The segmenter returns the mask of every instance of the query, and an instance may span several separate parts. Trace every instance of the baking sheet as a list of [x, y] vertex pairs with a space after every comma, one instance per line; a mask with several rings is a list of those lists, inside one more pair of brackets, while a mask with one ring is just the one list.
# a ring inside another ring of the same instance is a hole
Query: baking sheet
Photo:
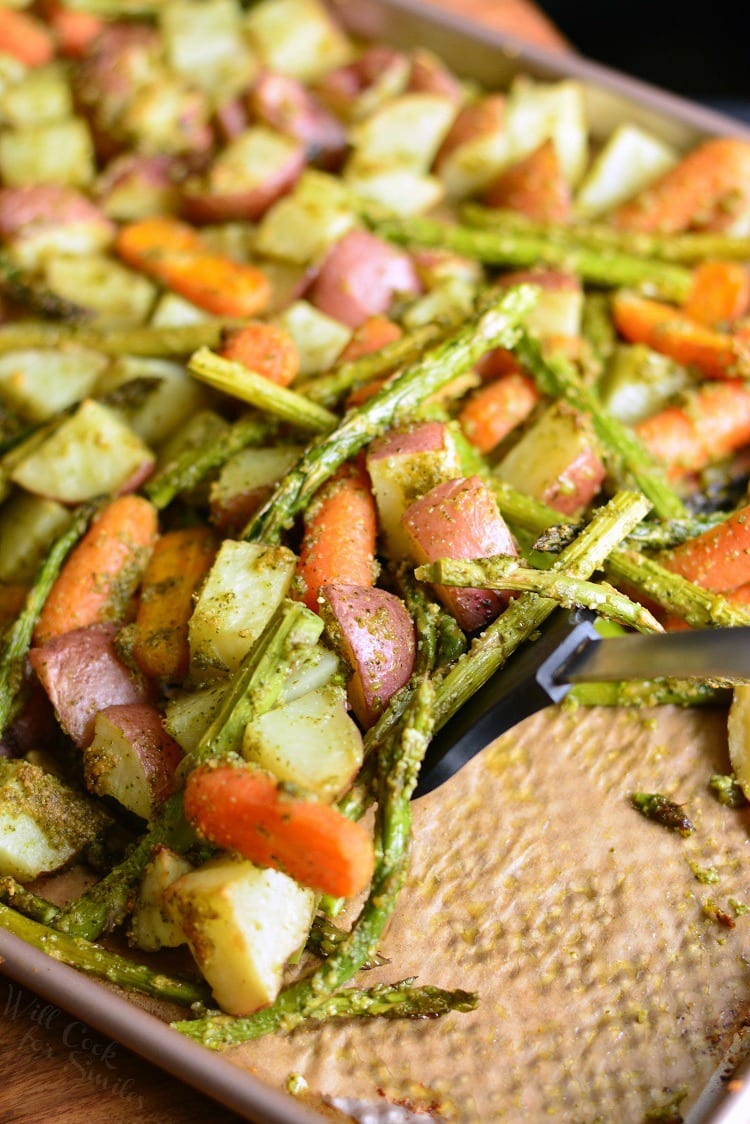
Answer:
[[[450, 784], [415, 805], [415, 853], [410, 880], [384, 948], [392, 963], [379, 974], [390, 981], [416, 972], [421, 982], [479, 989], [481, 1011], [429, 1023], [373, 1022], [298, 1031], [287, 1040], [264, 1041], [220, 1056], [196, 1047], [130, 1000], [27, 947], [0, 930], [2, 971], [250, 1120], [295, 1124], [321, 1119], [278, 1090], [291, 1069], [327, 1095], [349, 1095], [377, 1103], [389, 1098], [451, 1121], [531, 1118], [641, 1120], [644, 1110], [666, 1103], [689, 1080], [680, 1111], [694, 1124], [706, 1118], [723, 1086], [714, 1076], [727, 1052], [738, 1051], [748, 1011], [747, 921], [723, 933], [702, 911], [710, 891], [750, 901], [747, 879], [748, 818], [714, 805], [704, 788], [708, 774], [727, 770], [724, 714], [668, 711], [549, 713], [526, 723], [487, 751]], [[750, 128], [575, 57], [557, 56], [410, 0], [338, 0], [334, 5], [352, 31], [402, 45], [432, 48], [459, 71], [500, 88], [519, 70], [540, 78], [577, 77], [586, 83], [592, 129], [603, 132], [624, 116], [684, 148], [706, 134], [750, 135]], [[686, 859], [687, 843], [637, 818], [623, 797], [634, 787], [668, 792], [687, 800], [700, 827], [695, 862], [720, 869], [721, 891], [697, 882]], [[720, 1116], [724, 1120], [750, 1118], [750, 1099], [738, 1094]], [[246, 1071], [251, 1064], [268, 1079], [265, 1084]]]

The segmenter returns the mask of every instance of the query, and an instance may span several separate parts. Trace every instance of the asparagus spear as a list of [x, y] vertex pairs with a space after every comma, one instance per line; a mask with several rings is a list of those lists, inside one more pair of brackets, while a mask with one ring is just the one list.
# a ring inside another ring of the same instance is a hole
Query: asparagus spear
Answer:
[[208, 473], [224, 464], [234, 454], [249, 446], [262, 444], [273, 433], [273, 427], [254, 415], [248, 415], [240, 418], [218, 437], [208, 441], [196, 448], [189, 448], [173, 461], [166, 465], [151, 477], [144, 487], [144, 492], [155, 506], [161, 510], [168, 506], [180, 494], [196, 486]]
[[332, 409], [355, 387], [369, 383], [381, 375], [415, 361], [428, 349], [444, 339], [450, 329], [448, 325], [429, 323], [385, 345], [376, 352], [365, 355], [355, 360], [338, 365], [328, 373], [298, 383], [298, 390], [312, 401]]
[[633, 477], [642, 491], [652, 502], [655, 513], [662, 518], [682, 518], [687, 514], [681, 500], [665, 481], [661, 467], [631, 431], [605, 411], [592, 388], [585, 386], [572, 364], [560, 355], [545, 359], [537, 342], [525, 334], [517, 345], [517, 351], [522, 362], [532, 375], [543, 393], [568, 402], [574, 409], [590, 415], [597, 437]]
[[49, 289], [39, 280], [23, 269], [6, 254], [2, 253], [0, 257], [0, 292], [15, 303], [23, 305], [28, 309], [45, 317], [71, 322], [83, 320], [91, 314], [89, 310], [66, 299]]
[[425, 355], [423, 359], [407, 367], [393, 380], [359, 408], [348, 413], [336, 430], [314, 440], [244, 531], [244, 537], [250, 541], [278, 542], [284, 530], [305, 507], [317, 489], [347, 460], [398, 419], [407, 415], [426, 398], [473, 365], [483, 353], [496, 346], [510, 346], [516, 341], [519, 321], [532, 306], [535, 299], [535, 287], [521, 285], [509, 289], [497, 298], [491, 307]]
[[640, 591], [663, 609], [680, 617], [693, 628], [750, 626], [750, 611], [741, 606], [732, 604], [725, 597], [704, 588], [668, 570], [655, 561], [633, 550], [621, 550], [608, 559], [606, 569], [611, 579], [619, 583], [625, 583]]
[[312, 973], [287, 987], [270, 1006], [245, 1018], [211, 1017], [173, 1024], [179, 1031], [213, 1049], [219, 1049], [284, 1029], [288, 1031], [310, 1017], [345, 985], [373, 954], [394, 906], [405, 876], [408, 858], [411, 822], [410, 800], [424, 753], [432, 732], [433, 685], [424, 679], [413, 695], [402, 726], [397, 735], [390, 738], [381, 753], [378, 766], [378, 805], [375, 828], [376, 864], [369, 895], [350, 933], [328, 959]]
[[[533, 634], [556, 607], [554, 600], [531, 593], [524, 593], [510, 604], [506, 610], [475, 640], [467, 653], [437, 683], [435, 706], [436, 728], [440, 728], [506, 661], [515, 649]], [[650, 506], [646, 497], [630, 492], [620, 492], [604, 507], [599, 509], [578, 537], [555, 561], [553, 569], [575, 578], [589, 578], [648, 511]]]
[[59, 907], [53, 903], [33, 893], [10, 876], [0, 877], [0, 903], [11, 907], [16, 911], [37, 922], [44, 925], [50, 925], [59, 913]]
[[[307, 948], [325, 957], [332, 955], [348, 936], [347, 931], [338, 927], [329, 918], [318, 915], [314, 918], [307, 943]], [[375, 952], [372, 958], [362, 965], [363, 970], [382, 966], [389, 961], [379, 953]]]
[[[732, 627], [749, 624], [750, 615], [746, 609], [734, 605], [721, 595], [707, 590], [668, 570], [633, 548], [613, 550], [606, 562], [606, 570], [610, 579], [616, 583], [623, 583], [640, 590], [651, 600], [667, 611], [679, 616], [694, 627]], [[559, 523], [563, 524], [570, 521], [545, 505], [528, 497], [502, 482], [493, 481], [493, 490], [501, 512], [510, 522], [534, 534], [543, 532]], [[630, 541], [637, 533], [636, 527], [626, 536]]]
[[137, 963], [81, 938], [58, 932], [0, 903], [0, 925], [4, 929], [55, 959], [123, 987], [160, 999], [186, 1006], [209, 1000], [210, 992], [204, 984], [176, 978]]
[[4, 732], [13, 716], [22, 684], [24, 664], [37, 620], [49, 593], [69, 552], [86, 530], [99, 505], [94, 502], [81, 506], [75, 511], [68, 526], [55, 542], [41, 565], [27, 596], [23, 609], [4, 638], [4, 647], [0, 657], [0, 735]]
[[445, 248], [489, 265], [522, 268], [541, 264], [561, 268], [577, 274], [585, 282], [606, 287], [646, 288], [665, 299], [681, 301], [688, 295], [692, 280], [690, 271], [678, 266], [609, 249], [590, 248], [584, 245], [559, 242], [555, 239], [513, 231], [481, 230], [467, 226], [451, 225], [424, 216], [411, 216], [407, 218], [391, 217], [374, 220], [371, 225], [379, 236], [396, 243], [411, 246]]
[[[452, 1011], [467, 1012], [476, 1009], [479, 1001], [476, 993], [459, 990], [446, 990], [431, 986], [415, 987], [411, 978], [395, 984], [377, 986], [368, 989], [348, 988], [337, 993], [310, 1011], [307, 1018], [318, 1023], [335, 1018], [368, 1017], [409, 1018], [413, 1019], [436, 1018]], [[278, 1028], [283, 1031], [289, 1029], [283, 1024]]]
[[649, 611], [608, 584], [581, 580], [564, 573], [536, 569], [522, 565], [515, 557], [499, 555], [474, 561], [442, 559], [416, 568], [415, 575], [420, 580], [452, 586], [472, 587], [482, 589], [525, 591], [551, 598], [566, 608], [583, 607], [596, 612], [604, 618], [643, 632], [663, 631], [662, 627]]
[[731, 691], [727, 688], [716, 688], [705, 683], [692, 680], [665, 679], [654, 681], [635, 681], [604, 683], [577, 684], [571, 688], [562, 705], [566, 707], [579, 705], [589, 707], [597, 706], [618, 707], [647, 707], [669, 705], [686, 707], [710, 705], [726, 705], [731, 698]]
[[663, 235], [656, 233], [619, 230], [607, 225], [578, 223], [569, 227], [536, 221], [517, 211], [485, 208], [475, 203], [465, 203], [461, 209], [461, 216], [466, 223], [478, 229], [550, 240], [559, 244], [657, 259], [666, 262], [693, 264], [705, 260], [716, 259], [750, 261], [750, 238], [707, 232]]
[[63, 325], [31, 320], [18, 321], [0, 326], [0, 353], [29, 348], [58, 348], [71, 343], [100, 351], [110, 356], [127, 355], [158, 357], [186, 356], [203, 346], [218, 347], [226, 330], [242, 326], [244, 322], [231, 319], [214, 319], [186, 325], [161, 327], [145, 326], [122, 328], [106, 328], [85, 324]]
[[216, 354], [206, 347], [202, 347], [190, 357], [188, 366], [192, 373], [202, 381], [227, 394], [236, 397], [297, 427], [319, 433], [328, 432], [338, 424], [338, 417], [322, 406], [294, 391], [277, 385], [238, 362], [226, 359]]

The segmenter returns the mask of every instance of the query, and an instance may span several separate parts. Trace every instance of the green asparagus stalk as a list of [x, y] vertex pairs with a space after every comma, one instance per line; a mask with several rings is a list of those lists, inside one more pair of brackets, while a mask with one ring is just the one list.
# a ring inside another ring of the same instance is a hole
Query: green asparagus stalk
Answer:
[[[462, 990], [446, 990], [432, 986], [415, 987], [412, 979], [407, 979], [398, 983], [389, 985], [382, 984], [368, 989], [348, 988], [337, 993], [310, 1011], [307, 1017], [309, 1021], [320, 1022], [335, 1018], [376, 1017], [421, 1019], [439, 1017], [452, 1011], [465, 1012], [475, 1010], [478, 1004], [478, 997], [475, 993]], [[279, 1029], [283, 1031], [288, 1028], [282, 1024]]]
[[531, 592], [554, 600], [565, 608], [581, 607], [592, 610], [605, 619], [642, 632], [663, 631], [662, 627], [648, 610], [604, 582], [599, 583], [578, 579], [556, 571], [539, 570], [522, 565], [515, 557], [498, 555], [474, 561], [441, 559], [417, 568], [414, 575], [420, 580], [452, 586]]
[[671, 549], [711, 529], [727, 519], [729, 513], [725, 512], [693, 513], [688, 518], [645, 522], [635, 528], [629, 537], [628, 544], [638, 549], [657, 551]]
[[240, 418], [218, 437], [208, 441], [198, 447], [185, 450], [181, 455], [154, 474], [145, 485], [144, 492], [159, 510], [163, 510], [180, 494], [193, 488], [212, 471], [218, 468], [236, 453], [249, 446], [262, 444], [273, 433], [273, 427], [256, 416], [249, 415]]
[[251, 370], [242, 363], [221, 357], [205, 346], [192, 355], [188, 363], [189, 370], [200, 380], [226, 394], [243, 400], [256, 408], [296, 427], [316, 433], [325, 433], [336, 427], [339, 420], [336, 415], [299, 393], [278, 385]]
[[688, 295], [692, 281], [691, 272], [680, 266], [635, 256], [608, 248], [604, 250], [514, 231], [481, 230], [467, 226], [451, 225], [424, 216], [412, 216], [407, 218], [389, 217], [373, 221], [371, 225], [379, 236], [398, 244], [423, 247], [445, 248], [489, 265], [522, 268], [543, 264], [576, 273], [584, 282], [606, 287], [646, 288], [665, 299], [681, 301]]
[[[307, 948], [322, 956], [327, 957], [333, 954], [346, 939], [348, 935], [347, 931], [338, 927], [328, 918], [318, 914], [314, 920], [307, 941]], [[362, 965], [362, 970], [368, 970], [382, 966], [388, 962], [386, 958], [376, 951], [373, 956]]]
[[669, 613], [677, 615], [693, 628], [750, 626], [750, 611], [740, 605], [735, 605], [719, 594], [706, 589], [668, 570], [655, 561], [633, 550], [620, 550], [608, 559], [606, 569], [610, 578], [618, 583], [624, 583], [642, 593]]
[[210, 1000], [210, 992], [204, 984], [176, 978], [137, 963], [81, 938], [56, 931], [19, 913], [0, 903], [0, 927], [59, 961], [128, 989], [163, 1000], [186, 1006]]
[[328, 373], [297, 383], [297, 390], [311, 400], [330, 409], [335, 408], [350, 391], [402, 366], [415, 362], [429, 348], [434, 346], [448, 334], [450, 326], [431, 323], [420, 327], [385, 345], [376, 352], [362, 356], [358, 359], [338, 365]]
[[90, 311], [60, 296], [48, 288], [37, 278], [23, 269], [4, 252], [0, 257], [0, 293], [15, 303], [22, 305], [27, 309], [44, 317], [69, 322], [81, 321], [90, 315]]
[[648, 707], [670, 705], [683, 707], [725, 705], [731, 700], [731, 689], [713, 687], [705, 683], [692, 680], [664, 679], [652, 681], [636, 681], [576, 684], [571, 688], [562, 705], [567, 708], [579, 705], [587, 707], [599, 706], [612, 707]]
[[470, 226], [478, 229], [554, 241], [558, 244], [624, 254], [682, 264], [694, 264], [705, 260], [716, 259], [750, 261], [750, 238], [707, 232], [665, 235], [652, 233], [619, 230], [607, 225], [580, 223], [567, 227], [552, 223], [538, 222], [516, 211], [488, 209], [473, 203], [466, 203], [461, 209], [461, 217]]
[[55, 542], [41, 565], [27, 596], [23, 609], [4, 638], [4, 645], [0, 658], [0, 735], [5, 731], [14, 714], [22, 685], [24, 664], [32, 639], [34, 628], [49, 593], [69, 552], [83, 535], [99, 506], [96, 502], [79, 506], [74, 513], [68, 526]]
[[410, 801], [421, 763], [432, 733], [432, 706], [434, 697], [431, 683], [425, 679], [413, 695], [402, 728], [382, 749], [378, 766], [378, 806], [375, 825], [376, 865], [368, 897], [351, 931], [333, 954], [311, 974], [286, 987], [271, 1006], [245, 1018], [211, 1017], [172, 1024], [181, 1032], [209, 1047], [217, 1050], [283, 1029], [288, 1031], [314, 1015], [315, 1011], [337, 994], [373, 954], [393, 909], [405, 877], [408, 859], [411, 825]]
[[162, 805], [156, 818], [122, 863], [115, 867], [81, 896], [69, 902], [50, 923], [55, 930], [91, 941], [122, 922], [127, 915], [130, 897], [156, 846], [160, 844], [182, 853], [196, 842], [196, 837], [185, 821], [181, 793], [175, 793]]
[[489, 309], [429, 352], [419, 361], [407, 367], [393, 380], [359, 408], [349, 412], [334, 432], [315, 439], [246, 528], [243, 537], [251, 541], [277, 542], [284, 531], [309, 502], [316, 491], [342, 464], [393, 423], [406, 416], [428, 397], [469, 368], [488, 350], [496, 346], [511, 346], [517, 339], [519, 321], [531, 309], [536, 296], [534, 287], [522, 285], [507, 289]]
[[88, 324], [64, 325], [32, 320], [17, 321], [0, 326], [0, 353], [29, 348], [57, 348], [71, 344], [90, 348], [111, 356], [128, 355], [155, 357], [188, 356], [201, 347], [218, 347], [226, 330], [243, 326], [244, 322], [231, 319], [204, 320], [194, 324], [162, 327], [142, 326], [123, 328], [104, 328]]
[[564, 357], [558, 355], [545, 359], [537, 342], [525, 334], [517, 346], [517, 351], [522, 362], [532, 375], [543, 393], [565, 401], [575, 409], [590, 416], [597, 436], [601, 442], [634, 479], [642, 491], [650, 500], [657, 515], [664, 519], [685, 518], [686, 512], [683, 503], [664, 478], [662, 468], [632, 432], [604, 409], [592, 388], [585, 386], [575, 369]]
[[[436, 685], [435, 720], [438, 729], [464, 705], [472, 695], [494, 675], [518, 647], [533, 634], [556, 607], [555, 600], [525, 592], [512, 603], [473, 643], [467, 654], [454, 665]], [[650, 504], [644, 496], [629, 492], [619, 492], [604, 507], [598, 510], [579, 536], [555, 561], [553, 569], [575, 578], [587, 579], [599, 568], [631, 530], [648, 512]]]
[[303, 660], [322, 632], [323, 622], [319, 617], [300, 602], [285, 601], [269, 622], [258, 641], [251, 648], [233, 679], [215, 717], [195, 748], [183, 761], [181, 770], [192, 769], [209, 760], [227, 756], [239, 750], [245, 726], [253, 719], [271, 709], [278, 701], [289, 671]]
[[53, 903], [33, 893], [10, 876], [5, 876], [0, 879], [0, 903], [9, 906], [26, 917], [43, 925], [50, 925], [60, 912], [59, 907]]

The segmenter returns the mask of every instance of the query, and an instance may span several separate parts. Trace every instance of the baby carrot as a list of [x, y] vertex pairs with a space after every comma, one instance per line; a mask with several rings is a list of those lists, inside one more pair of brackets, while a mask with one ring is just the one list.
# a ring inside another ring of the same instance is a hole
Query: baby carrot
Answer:
[[713, 592], [725, 592], [750, 582], [750, 505], [746, 505], [724, 521], [675, 548], [660, 555], [659, 560], [666, 568]]
[[750, 272], [738, 262], [724, 261], [705, 261], [694, 268], [692, 288], [683, 305], [683, 311], [692, 319], [711, 326], [729, 325], [746, 314], [750, 302]]
[[306, 513], [305, 526], [295, 578], [295, 593], [313, 612], [318, 610], [318, 594], [321, 586], [334, 581], [369, 587], [374, 585], [376, 576], [375, 560], [377, 527], [377, 511], [365, 468], [351, 463], [344, 466], [321, 490]]
[[32, 67], [40, 66], [50, 61], [54, 54], [54, 43], [50, 33], [41, 22], [24, 12], [0, 6], [0, 52], [10, 55], [25, 65]]
[[128, 264], [152, 277], [193, 303], [219, 316], [254, 316], [264, 311], [270, 301], [271, 289], [267, 276], [255, 266], [240, 263], [210, 250], [192, 227], [171, 217], [152, 217], [124, 225], [119, 231], [115, 243], [116, 250]]
[[473, 394], [459, 413], [459, 421], [464, 432], [471, 442], [483, 453], [489, 452], [517, 425], [526, 418], [541, 397], [532, 379], [516, 371], [503, 376], [485, 385]]
[[262, 771], [241, 766], [219, 764], [202, 766], [189, 774], [184, 791], [184, 807], [186, 818], [200, 834], [221, 848], [237, 852], [257, 864], [281, 870], [302, 884], [335, 897], [351, 897], [366, 888], [374, 869], [373, 842], [363, 826], [349, 820], [331, 806], [290, 796], [280, 789], [272, 776]]
[[54, 31], [59, 51], [63, 55], [70, 58], [81, 58], [105, 25], [104, 21], [92, 12], [73, 9], [54, 0], [51, 4], [45, 6], [44, 10], [48, 24]]
[[50, 592], [36, 625], [33, 642], [38, 646], [69, 631], [96, 623], [121, 620], [126, 614], [131, 599], [141, 580], [157, 535], [158, 519], [156, 508], [144, 498], [129, 494], [115, 499], [104, 509], [68, 558]]
[[670, 406], [641, 422], [635, 427], [638, 437], [654, 456], [668, 467], [673, 478], [692, 472], [697, 472], [750, 443], [750, 388], [741, 380], [724, 380], [705, 384], [685, 396], [684, 404]]
[[484, 194], [484, 203], [490, 207], [517, 211], [532, 219], [542, 222], [563, 223], [569, 218], [572, 204], [571, 191], [561, 168], [554, 142], [549, 138], [528, 155], [502, 172]]
[[616, 294], [612, 302], [613, 321], [621, 335], [630, 342], [646, 344], [654, 350], [670, 357], [683, 364], [697, 367], [705, 377], [719, 379], [750, 375], [750, 342], [740, 337], [718, 332], [693, 319], [676, 307], [622, 290]]
[[198, 526], [167, 532], [157, 540], [143, 578], [140, 600], [135, 622], [134, 659], [144, 674], [164, 683], [180, 682], [187, 674], [189, 662], [188, 623], [193, 607], [193, 595], [213, 562], [216, 549], [215, 539], [210, 529]]
[[0, 628], [12, 622], [19, 614], [25, 602], [30, 587], [20, 584], [12, 584], [8, 585], [0, 585]]
[[224, 358], [238, 362], [277, 385], [287, 387], [293, 382], [299, 370], [299, 352], [291, 336], [280, 327], [260, 321], [254, 321], [242, 327], [228, 330], [223, 334], [219, 354]]
[[387, 344], [399, 339], [403, 334], [402, 329], [393, 321], [382, 315], [375, 315], [368, 318], [357, 328], [337, 360], [337, 365], [354, 361], [364, 356], [378, 351]]
[[348, 410], [356, 408], [362, 405], [380, 391], [387, 382], [387, 378], [378, 378], [357, 387], [347, 396], [345, 403], [345, 409]]
[[613, 225], [621, 229], [648, 232], [675, 233], [693, 228], [708, 230], [731, 230], [737, 220], [746, 219], [750, 210], [750, 142], [736, 138], [727, 137], [708, 140], [693, 150], [652, 185], [617, 209], [612, 216]]

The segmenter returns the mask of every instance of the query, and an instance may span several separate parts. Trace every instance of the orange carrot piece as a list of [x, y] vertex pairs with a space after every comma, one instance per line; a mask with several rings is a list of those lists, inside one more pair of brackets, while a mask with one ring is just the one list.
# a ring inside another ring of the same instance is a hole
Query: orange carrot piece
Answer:
[[388, 380], [385, 378], [378, 378], [357, 387], [349, 394], [344, 405], [346, 410], [352, 409], [362, 405], [381, 390]]
[[739, 607], [746, 606], [750, 606], [750, 581], [732, 590], [723, 592], [726, 599], [732, 604]]
[[128, 264], [152, 277], [193, 303], [219, 316], [253, 316], [265, 311], [271, 296], [271, 285], [265, 274], [254, 266], [240, 263], [210, 250], [192, 227], [171, 217], [153, 217], [127, 224], [120, 229], [115, 242], [116, 250]]
[[639, 423], [635, 428], [639, 438], [659, 461], [665, 464], [673, 478], [700, 470], [750, 443], [750, 388], [741, 380], [727, 380], [704, 384], [686, 398], [684, 405], [670, 406]]
[[750, 582], [750, 505], [746, 505], [721, 523], [698, 536], [660, 555], [659, 560], [666, 568], [707, 589], [717, 592], [731, 590]]
[[349, 820], [332, 806], [289, 796], [281, 790], [272, 775], [249, 767], [218, 764], [201, 766], [189, 774], [184, 791], [184, 808], [187, 819], [200, 834], [221, 848], [238, 852], [256, 864], [280, 869], [302, 884], [337, 897], [352, 897], [367, 887], [374, 869], [373, 842], [363, 826]]
[[528, 155], [502, 172], [486, 191], [483, 198], [484, 203], [490, 207], [518, 211], [539, 222], [565, 223], [570, 216], [572, 204], [571, 191], [561, 167], [554, 141], [548, 139]]
[[51, 33], [41, 22], [25, 12], [0, 7], [0, 53], [8, 54], [29, 67], [38, 67], [52, 60], [54, 54], [54, 43]]
[[53, 3], [46, 6], [47, 20], [54, 32], [60, 53], [69, 58], [81, 58], [105, 25], [104, 21], [92, 12], [72, 9], [61, 3]]
[[29, 590], [28, 586], [20, 584], [11, 584], [9, 585], [0, 585], [0, 626], [10, 623], [17, 617], [23, 607]]
[[728, 137], [709, 140], [698, 146], [653, 184], [617, 209], [612, 216], [612, 223], [620, 229], [649, 232], [675, 233], [689, 229], [730, 230], [737, 221], [747, 217], [750, 212], [750, 141]]
[[694, 320], [710, 326], [731, 324], [746, 314], [750, 305], [750, 275], [745, 267], [738, 262], [718, 261], [707, 261], [699, 264], [694, 270], [692, 288], [683, 305], [683, 312]]
[[298, 348], [290, 335], [280, 327], [259, 321], [254, 321], [243, 327], [225, 332], [220, 349], [221, 357], [238, 362], [277, 385], [287, 387], [293, 382], [299, 370], [300, 361]]
[[129, 493], [115, 499], [104, 509], [69, 556], [50, 592], [36, 625], [34, 643], [40, 645], [69, 631], [96, 623], [122, 620], [127, 613], [133, 595], [139, 585], [157, 535], [158, 519], [156, 508], [144, 498]]
[[348, 362], [352, 362], [366, 355], [376, 352], [389, 343], [393, 342], [401, 337], [403, 333], [401, 328], [393, 321], [382, 315], [374, 315], [365, 320], [355, 331], [352, 337], [338, 358], [337, 365]]
[[193, 607], [193, 596], [212, 564], [216, 551], [216, 541], [210, 529], [197, 526], [168, 532], [157, 540], [142, 581], [140, 600], [135, 622], [134, 659], [144, 674], [162, 683], [181, 682], [187, 673], [189, 664], [188, 623]]
[[459, 414], [459, 422], [466, 436], [483, 454], [493, 449], [512, 429], [526, 418], [539, 400], [540, 395], [531, 379], [521, 373], [515, 372], [503, 376], [483, 386], [470, 397]]
[[697, 367], [705, 377], [715, 379], [750, 376], [750, 342], [740, 337], [718, 332], [696, 321], [674, 306], [623, 291], [615, 295], [612, 304], [613, 321], [621, 335], [630, 342], [646, 344], [654, 350], [670, 357], [683, 364]]
[[377, 527], [377, 511], [368, 476], [363, 467], [348, 463], [323, 487], [308, 510], [295, 578], [295, 593], [313, 612], [318, 610], [318, 596], [321, 585], [335, 581], [369, 587], [374, 585], [376, 574], [375, 562]]

